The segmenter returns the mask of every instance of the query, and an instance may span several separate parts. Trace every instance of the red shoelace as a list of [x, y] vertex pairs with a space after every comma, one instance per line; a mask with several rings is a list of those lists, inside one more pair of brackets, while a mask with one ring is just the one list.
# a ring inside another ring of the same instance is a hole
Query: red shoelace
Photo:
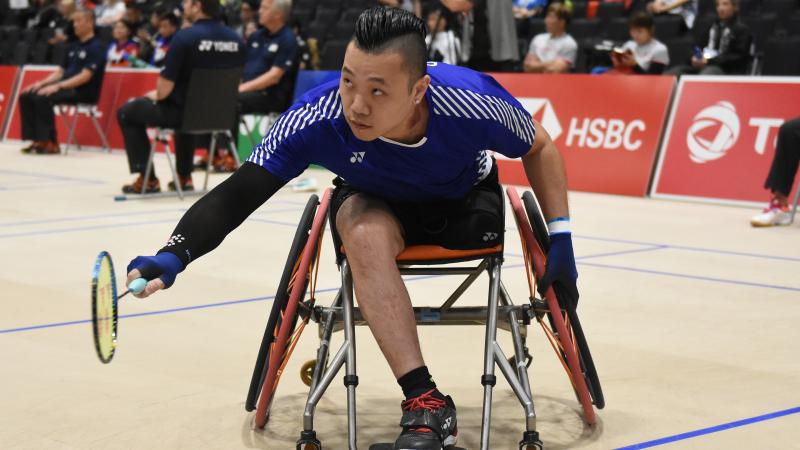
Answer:
[[[444, 400], [435, 397], [431, 395], [435, 390], [430, 390], [417, 397], [405, 400], [401, 404], [401, 408], [406, 411], [413, 411], [421, 409], [425, 409], [432, 412], [447, 405]], [[417, 427], [415, 428], [409, 428], [410, 431], [423, 432], [433, 432], [429, 427]]]

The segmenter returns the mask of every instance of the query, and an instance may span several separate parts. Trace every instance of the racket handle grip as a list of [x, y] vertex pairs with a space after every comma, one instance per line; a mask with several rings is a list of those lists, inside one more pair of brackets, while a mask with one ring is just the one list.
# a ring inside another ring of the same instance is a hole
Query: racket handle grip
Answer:
[[132, 293], [137, 294], [141, 293], [145, 288], [147, 284], [147, 280], [143, 278], [137, 278], [131, 282], [128, 286], [128, 288]]

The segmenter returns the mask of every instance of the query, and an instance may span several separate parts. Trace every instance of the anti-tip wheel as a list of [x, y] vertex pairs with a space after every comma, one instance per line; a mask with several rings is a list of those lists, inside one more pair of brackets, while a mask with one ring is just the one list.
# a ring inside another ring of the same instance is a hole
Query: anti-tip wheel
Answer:
[[313, 375], [317, 360], [310, 360], [305, 362], [301, 367], [300, 372], [300, 377], [304, 384], [310, 387], [313, 380]]

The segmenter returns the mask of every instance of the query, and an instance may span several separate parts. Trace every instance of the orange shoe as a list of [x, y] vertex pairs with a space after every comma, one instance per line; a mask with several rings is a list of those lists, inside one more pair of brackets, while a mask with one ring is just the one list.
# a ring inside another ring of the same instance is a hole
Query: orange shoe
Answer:
[[[144, 184], [144, 177], [141, 173], [137, 178], [132, 184], [124, 185], [122, 188], [122, 192], [126, 194], [138, 194], [142, 193], [142, 189]], [[161, 191], [159, 179], [152, 175], [144, 191], [145, 194], [152, 193], [157, 193]]]
[[216, 157], [213, 162], [213, 165], [215, 172], [234, 172], [237, 167], [235, 159], [230, 152], [225, 152], [225, 153]]
[[60, 146], [57, 142], [53, 141], [47, 141], [38, 146], [37, 146], [35, 150], [37, 154], [61, 154]]
[[[191, 175], [186, 176], [178, 175], [178, 178], [180, 182], [182, 191], [194, 191], [193, 183]], [[168, 189], [171, 191], [176, 191], [175, 181], [170, 181], [168, 184]]]

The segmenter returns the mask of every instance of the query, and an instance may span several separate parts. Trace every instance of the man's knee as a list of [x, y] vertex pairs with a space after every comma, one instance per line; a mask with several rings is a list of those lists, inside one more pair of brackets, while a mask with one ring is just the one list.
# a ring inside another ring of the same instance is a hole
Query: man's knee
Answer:
[[152, 103], [149, 99], [142, 97], [130, 100], [117, 110], [117, 118], [120, 125], [128, 124], [136, 122], [136, 117], [140, 115], [139, 112], [143, 110], [147, 103]]
[[370, 200], [365, 195], [357, 194], [347, 199], [337, 213], [336, 220], [336, 227], [348, 254], [350, 258], [371, 255], [375, 251], [386, 252], [393, 257], [400, 253], [404, 247], [404, 242], [400, 225], [398, 221], [384, 203]]

